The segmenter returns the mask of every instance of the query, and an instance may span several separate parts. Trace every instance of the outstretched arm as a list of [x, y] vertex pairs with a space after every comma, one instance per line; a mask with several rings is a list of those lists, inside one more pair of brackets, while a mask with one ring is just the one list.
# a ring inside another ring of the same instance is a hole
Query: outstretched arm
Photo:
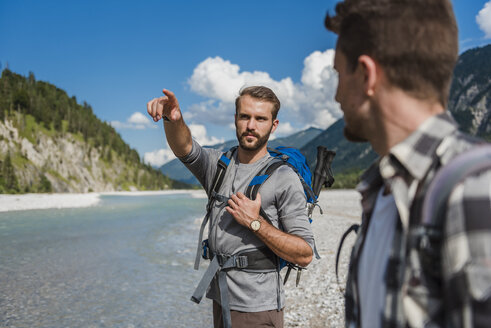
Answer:
[[239, 192], [237, 195], [232, 195], [228, 202], [226, 209], [234, 218], [241, 225], [250, 229], [250, 225], [253, 220], [259, 219], [261, 223], [260, 229], [254, 233], [278, 256], [290, 262], [303, 267], [307, 266], [312, 261], [312, 249], [306, 241], [297, 236], [283, 232], [272, 225], [259, 215], [261, 204], [261, 197], [259, 193], [254, 201], [247, 198], [244, 194]]
[[168, 144], [177, 157], [181, 157], [190, 153], [192, 148], [192, 139], [190, 130], [183, 120], [178, 101], [173, 92], [169, 90], [163, 89], [164, 96], [153, 99], [147, 103], [147, 111], [156, 123], [157, 122], [164, 117], [164, 128]]

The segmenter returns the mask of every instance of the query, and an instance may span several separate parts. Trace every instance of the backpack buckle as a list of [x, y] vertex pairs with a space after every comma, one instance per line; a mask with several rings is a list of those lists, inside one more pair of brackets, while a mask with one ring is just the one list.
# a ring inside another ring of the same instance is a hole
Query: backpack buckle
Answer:
[[247, 256], [234, 256], [235, 258], [235, 263], [237, 268], [242, 269], [247, 267], [248, 265], [248, 260]]
[[247, 268], [248, 264], [248, 260], [247, 256], [231, 255], [227, 255], [219, 254], [218, 257], [218, 262], [220, 266], [223, 269], [237, 268], [240, 269]]
[[202, 241], [202, 258], [207, 260], [211, 260], [212, 259], [212, 255], [209, 253], [211, 253], [209, 247], [208, 239]]

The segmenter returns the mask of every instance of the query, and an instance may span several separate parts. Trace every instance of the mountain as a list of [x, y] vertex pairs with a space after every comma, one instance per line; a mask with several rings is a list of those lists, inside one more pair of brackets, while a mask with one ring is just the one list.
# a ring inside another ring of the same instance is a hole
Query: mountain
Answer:
[[37, 192], [74, 192], [171, 189], [191, 186], [170, 179], [140, 160], [138, 153], [127, 145], [113, 127], [97, 118], [88, 103], [78, 104], [75, 97], [69, 97], [66, 92], [51, 84], [36, 80], [31, 72], [27, 78], [5, 69], [0, 77], [0, 193]]
[[[268, 142], [269, 147], [287, 146], [291, 147], [300, 148], [320, 134], [323, 130], [312, 127], [286, 137], [278, 138]], [[197, 180], [189, 171], [177, 158], [159, 167], [162, 173], [175, 179], [182, 182], [195, 185], [200, 184]], [[212, 146], [204, 146], [207, 148], [213, 148], [221, 151], [225, 151], [238, 144], [237, 140], [232, 140]]]
[[491, 44], [484, 47], [472, 49], [467, 51], [460, 56], [456, 67], [454, 71], [454, 77], [451, 86], [449, 101], [449, 109], [460, 125], [462, 130], [476, 136], [491, 140]]
[[300, 149], [301, 148], [312, 140], [316, 138], [323, 130], [311, 127], [309, 128], [293, 134], [289, 136], [276, 139], [272, 140], [268, 142], [269, 147], [275, 148], [281, 146], [286, 146]]
[[[450, 91], [448, 109], [463, 131], [468, 133], [491, 141], [491, 44], [485, 47], [472, 49], [461, 54], [455, 68]], [[355, 186], [359, 178], [360, 173], [364, 170], [378, 157], [368, 143], [350, 143], [343, 137], [344, 120], [340, 119], [304, 146], [301, 150], [305, 155], [311, 169], [315, 168], [316, 162], [317, 146], [322, 145], [337, 152], [332, 165], [336, 181], [334, 187], [351, 188]]]

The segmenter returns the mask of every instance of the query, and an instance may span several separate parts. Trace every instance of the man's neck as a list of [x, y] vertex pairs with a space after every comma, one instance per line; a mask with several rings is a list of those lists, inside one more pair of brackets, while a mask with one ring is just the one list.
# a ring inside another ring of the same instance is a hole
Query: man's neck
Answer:
[[387, 154], [393, 146], [403, 141], [419, 128], [424, 121], [433, 116], [441, 113], [445, 110], [441, 104], [437, 101], [426, 100], [415, 98], [400, 90], [393, 89], [388, 92], [381, 94], [379, 98], [379, 105], [375, 107], [376, 115], [374, 115], [375, 121], [373, 125], [375, 128], [370, 139], [373, 148], [379, 155], [383, 156]]
[[267, 145], [265, 145], [265, 146], [259, 149], [254, 151], [246, 150], [242, 148], [239, 145], [237, 154], [239, 162], [239, 163], [246, 164], [251, 164], [262, 158], [268, 153], [267, 149]]

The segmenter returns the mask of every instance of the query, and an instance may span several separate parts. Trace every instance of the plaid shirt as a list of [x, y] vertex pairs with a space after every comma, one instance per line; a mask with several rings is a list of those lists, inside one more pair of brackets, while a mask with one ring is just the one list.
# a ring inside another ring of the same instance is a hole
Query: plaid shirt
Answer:
[[346, 327], [360, 327], [360, 309], [358, 293], [358, 263], [372, 213], [374, 209], [378, 191], [384, 185], [391, 190], [397, 206], [399, 217], [385, 274], [386, 287], [385, 308], [381, 314], [383, 327], [490, 327], [491, 321], [491, 171], [487, 171], [478, 177], [468, 177], [454, 188], [449, 200], [442, 236], [431, 261], [423, 257], [412, 237], [421, 227], [421, 213], [425, 192], [438, 169], [459, 153], [472, 147], [477, 141], [459, 132], [455, 123], [448, 113], [444, 113], [426, 120], [419, 128], [406, 139], [392, 148], [388, 155], [381, 158], [365, 172], [357, 188], [362, 195], [362, 221], [351, 256], [346, 292]]

